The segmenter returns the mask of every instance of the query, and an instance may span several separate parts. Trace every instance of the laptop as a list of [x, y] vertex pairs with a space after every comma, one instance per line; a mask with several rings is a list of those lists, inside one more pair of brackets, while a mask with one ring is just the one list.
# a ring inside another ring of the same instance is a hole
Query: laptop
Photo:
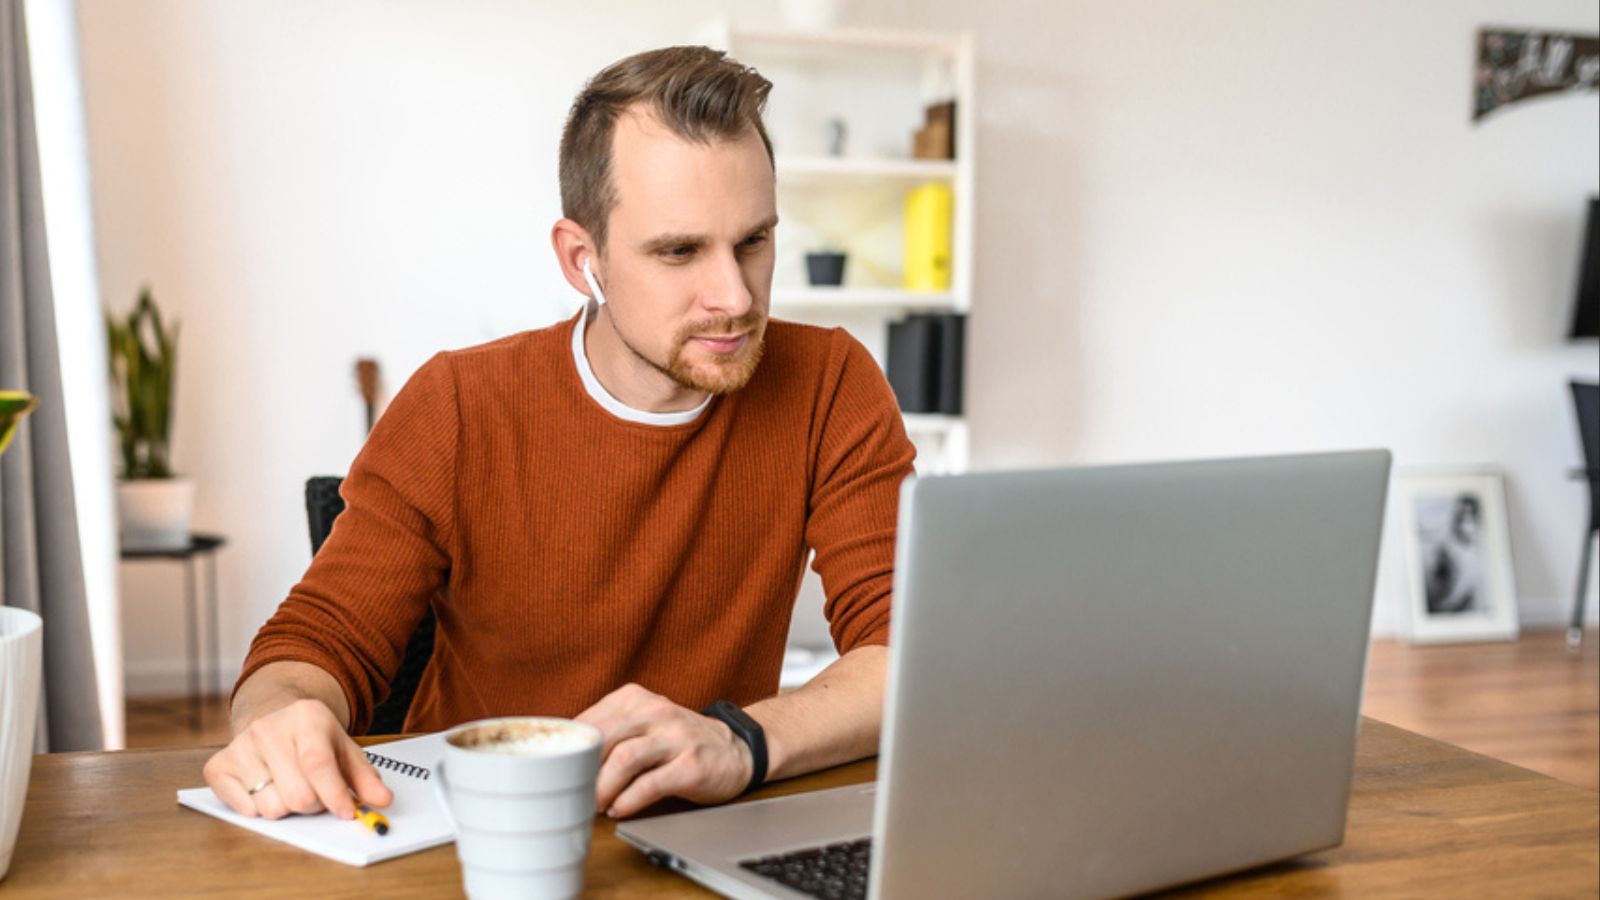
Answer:
[[726, 896], [742, 898], [1092, 898], [1144, 893], [1336, 846], [1343, 841], [1390, 457], [1386, 450], [1343, 453], [917, 478], [902, 489], [886, 701], [877, 782], [624, 822], [615, 833], [657, 861]]

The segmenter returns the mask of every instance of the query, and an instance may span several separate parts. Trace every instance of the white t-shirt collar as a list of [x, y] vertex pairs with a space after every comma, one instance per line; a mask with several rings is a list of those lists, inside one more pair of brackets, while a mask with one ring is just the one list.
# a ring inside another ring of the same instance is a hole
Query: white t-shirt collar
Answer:
[[572, 351], [581, 381], [588, 395], [610, 414], [626, 421], [655, 426], [673, 426], [693, 422], [709, 405], [712, 396], [707, 396], [703, 402], [694, 408], [686, 411], [661, 413], [638, 410], [626, 405], [612, 396], [596, 378], [587, 358], [585, 343], [585, 334], [588, 326], [598, 311], [598, 303], [591, 298], [586, 302], [581, 319], [573, 329]]

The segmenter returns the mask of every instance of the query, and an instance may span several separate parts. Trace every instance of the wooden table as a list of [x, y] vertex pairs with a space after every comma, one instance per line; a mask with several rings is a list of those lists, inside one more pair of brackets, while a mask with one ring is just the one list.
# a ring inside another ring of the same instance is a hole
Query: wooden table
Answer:
[[[1600, 794], [1368, 719], [1359, 742], [1346, 842], [1340, 848], [1187, 889], [1182, 895], [1241, 897], [1321, 896], [1594, 897], [1600, 889]], [[0, 897], [170, 896], [221, 892], [233, 897], [312, 896], [429, 897], [461, 896], [459, 869], [453, 844], [365, 868], [346, 867], [177, 806], [175, 790], [201, 784], [200, 770], [210, 748], [45, 755], [36, 758], [11, 873], [0, 884]], [[614, 835], [613, 822], [596, 819], [585, 896], [604, 898], [707, 895], [693, 883], [651, 865]], [[765, 797], [873, 779], [876, 762], [868, 760], [770, 786], [752, 796]], [[1063, 879], [1070, 879], [1070, 853], [1064, 853]]]

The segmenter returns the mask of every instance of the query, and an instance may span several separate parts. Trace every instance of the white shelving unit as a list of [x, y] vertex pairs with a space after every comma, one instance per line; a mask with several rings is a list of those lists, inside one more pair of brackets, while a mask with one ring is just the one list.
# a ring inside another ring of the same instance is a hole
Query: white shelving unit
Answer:
[[[779, 259], [772, 294], [773, 314], [784, 318], [847, 328], [884, 364], [888, 323], [912, 312], [969, 312], [972, 306], [975, 115], [973, 44], [971, 34], [857, 29], [810, 31], [742, 28], [723, 18], [701, 28], [700, 40], [761, 71], [773, 84], [765, 121], [775, 149], [780, 224], [777, 235]], [[903, 290], [903, 209], [906, 192], [927, 181], [949, 184], [954, 198], [950, 290], [939, 294]], [[918, 469], [924, 472], [962, 472], [968, 465], [967, 425], [964, 417], [907, 414], [906, 426], [918, 448]], [[927, 104], [955, 99], [955, 160], [926, 160], [911, 158], [912, 133], [921, 125]], [[826, 246], [843, 249], [849, 257], [842, 287], [812, 287], [805, 280], [803, 254]], [[825, 144], [830, 119], [846, 125], [846, 150], [840, 157], [827, 155]]]
[[[976, 133], [973, 42], [970, 34], [851, 29], [801, 31], [744, 29], [720, 19], [699, 30], [698, 42], [723, 49], [774, 82], [764, 121], [774, 145], [780, 223], [776, 234], [779, 259], [771, 297], [774, 316], [848, 329], [884, 364], [888, 323], [910, 312], [969, 312], [973, 304], [973, 230]], [[950, 289], [939, 294], [903, 290], [903, 214], [906, 192], [926, 182], [948, 183], [954, 195]], [[821, 613], [823, 594], [819, 578], [808, 567], [794, 617], [783, 684], [799, 685], [835, 657]], [[918, 450], [917, 468], [923, 474], [964, 471], [969, 460], [969, 433], [965, 417], [907, 413], [904, 424]], [[911, 157], [912, 138], [929, 104], [955, 99], [955, 160], [924, 160]], [[839, 287], [811, 287], [804, 276], [804, 253], [828, 246], [847, 251], [845, 283]], [[843, 155], [827, 154], [829, 120], [842, 120], [847, 131]]]
[[772, 303], [777, 310], [803, 312], [807, 310], [824, 310], [835, 309], [855, 311], [880, 310], [887, 312], [922, 311], [949, 312], [958, 308], [956, 295], [949, 293], [932, 294], [912, 292], [890, 288], [775, 287], [772, 294]]
[[779, 156], [776, 160], [777, 177], [791, 186], [834, 178], [901, 179], [920, 182], [934, 180], [955, 181], [958, 166], [952, 161], [941, 161], [891, 158], [849, 158], [798, 156]]

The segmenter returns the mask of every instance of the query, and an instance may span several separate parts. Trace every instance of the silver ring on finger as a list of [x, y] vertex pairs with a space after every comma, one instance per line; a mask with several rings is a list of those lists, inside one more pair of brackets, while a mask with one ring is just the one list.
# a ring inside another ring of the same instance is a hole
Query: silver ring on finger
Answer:
[[273, 779], [269, 775], [250, 788], [247, 793], [252, 796], [264, 790], [273, 783]]

